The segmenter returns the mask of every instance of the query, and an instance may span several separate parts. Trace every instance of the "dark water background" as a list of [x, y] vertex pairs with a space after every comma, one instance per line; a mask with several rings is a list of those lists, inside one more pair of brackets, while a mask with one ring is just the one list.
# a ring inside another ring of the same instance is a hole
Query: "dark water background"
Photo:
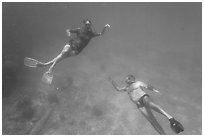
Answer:
[[[54, 86], [57, 90], [60, 103], [50, 117], [39, 134], [158, 134], [153, 128], [139, 112], [136, 107], [129, 99], [126, 93], [119, 93], [115, 91], [108, 81], [108, 76], [112, 76], [119, 84], [124, 85], [123, 78], [130, 73], [135, 75], [139, 80], [150, 83], [156, 87], [162, 92], [162, 96], [148, 92], [153, 98], [155, 102], [160, 105], [177, 119], [184, 125], [186, 131], [181, 134], [202, 134], [202, 54], [202, 24], [202, 7], [201, 3], [2, 3], [2, 60], [3, 88], [2, 93], [3, 97], [2, 102], [3, 109], [2, 116], [2, 122], [3, 134], [28, 134], [33, 125], [29, 123], [34, 116], [36, 110], [40, 108], [35, 106], [42, 106], [43, 100], [39, 101], [40, 94], [48, 92], [47, 87], [41, 83], [41, 77], [47, 68], [26, 68], [23, 64], [23, 60], [25, 56], [31, 57], [43, 61], [47, 61], [56, 56], [61, 50], [67, 41], [66, 29], [81, 27], [83, 19], [89, 18], [93, 23], [94, 30], [101, 31], [104, 25], [108, 23], [112, 26], [102, 37], [94, 38], [81, 54], [75, 57], [69, 58], [58, 64], [54, 71]], [[169, 127], [168, 121], [161, 115], [154, 113], [158, 120], [164, 128], [167, 134], [174, 134]]]

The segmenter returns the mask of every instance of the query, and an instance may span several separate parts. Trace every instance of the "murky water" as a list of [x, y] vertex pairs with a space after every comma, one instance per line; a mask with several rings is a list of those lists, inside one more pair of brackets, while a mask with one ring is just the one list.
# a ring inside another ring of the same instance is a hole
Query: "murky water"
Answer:
[[[133, 74], [140, 80], [153, 85], [158, 88], [162, 94], [162, 96], [146, 91], [151, 95], [155, 102], [163, 107], [167, 112], [171, 114], [184, 125], [185, 131], [181, 134], [202, 134], [202, 57], [202, 51], [201, 7], [201, 3], [48, 3], [3, 3], [2, 33], [3, 77], [2, 122], [3, 134], [29, 134], [39, 117], [50, 112], [41, 129], [37, 134], [133, 134], [137, 135], [142, 134], [158, 134], [153, 128], [139, 112], [136, 106], [131, 102], [126, 93], [120, 93], [116, 92], [108, 81], [108, 77], [110, 76], [123, 86], [123, 79], [128, 74]], [[56, 56], [62, 49], [68, 39], [66, 35], [66, 29], [71, 28], [76, 28], [82, 26], [82, 20], [88, 18], [93, 22], [94, 30], [100, 32], [105, 24], [109, 23], [111, 27], [102, 37], [94, 38], [80, 55], [66, 59], [57, 65], [54, 71], [54, 76], [52, 88], [41, 83], [41, 77], [47, 68], [28, 68], [23, 65], [23, 60], [25, 56], [31, 57], [39, 60], [46, 61]], [[156, 113], [154, 113], [160, 123], [165, 130], [167, 134], [174, 134], [171, 130], [167, 119]], [[49, 104], [57, 101], [57, 107], [52, 111]]]

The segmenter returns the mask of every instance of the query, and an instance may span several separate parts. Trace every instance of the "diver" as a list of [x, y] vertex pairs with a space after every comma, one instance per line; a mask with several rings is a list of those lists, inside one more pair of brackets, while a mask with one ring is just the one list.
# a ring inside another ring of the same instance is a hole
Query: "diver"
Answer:
[[176, 120], [170, 115], [163, 110], [159, 105], [155, 104], [150, 96], [146, 93], [145, 94], [145, 89], [147, 89], [151, 91], [153, 91], [160, 94], [161, 93], [152, 86], [148, 84], [146, 84], [140, 81], [136, 81], [135, 76], [131, 75], [127, 75], [126, 78], [125, 83], [126, 81], [127, 86], [120, 88], [117, 85], [115, 81], [113, 81], [109, 76], [109, 82], [110, 80], [114, 88], [118, 91], [122, 92], [127, 92], [132, 102], [136, 104], [138, 108], [143, 115], [151, 124], [154, 128], [159, 134], [164, 135], [166, 134], [162, 127], [160, 125], [157, 121], [152, 112], [151, 109], [163, 115], [169, 120], [170, 124], [170, 126], [175, 133], [178, 134], [184, 131], [184, 129], [181, 123], [180, 123]]
[[[52, 82], [53, 76], [52, 72], [55, 65], [64, 59], [68, 57], [75, 56], [79, 54], [88, 44], [91, 39], [97, 36], [99, 36], [103, 35], [106, 29], [107, 28], [111, 26], [108, 24], [106, 24], [102, 31], [103, 32], [98, 33], [93, 31], [91, 25], [92, 27], [92, 22], [88, 19], [87, 19], [83, 21], [83, 28], [69, 29], [66, 30], [67, 34], [70, 39], [69, 40], [67, 44], [64, 47], [60, 54], [56, 57], [50, 61], [46, 62], [41, 62], [32, 58], [25, 57], [24, 60], [24, 65], [30, 67], [41, 67], [50, 65], [48, 71], [43, 74], [42, 81], [44, 81], [46, 83], [51, 84]], [[75, 37], [70, 38], [71, 34], [75, 34]]]

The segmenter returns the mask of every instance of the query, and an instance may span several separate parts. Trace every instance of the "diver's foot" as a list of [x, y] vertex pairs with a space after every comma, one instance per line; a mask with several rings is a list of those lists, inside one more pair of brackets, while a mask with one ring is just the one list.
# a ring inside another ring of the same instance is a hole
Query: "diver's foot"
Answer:
[[179, 134], [179, 133], [184, 131], [184, 129], [181, 123], [180, 123], [176, 120], [174, 118], [170, 118], [172, 119], [169, 119], [171, 128], [175, 133]]
[[47, 84], [51, 84], [53, 79], [53, 74], [49, 71], [48, 71], [44, 73], [42, 79], [43, 82]]

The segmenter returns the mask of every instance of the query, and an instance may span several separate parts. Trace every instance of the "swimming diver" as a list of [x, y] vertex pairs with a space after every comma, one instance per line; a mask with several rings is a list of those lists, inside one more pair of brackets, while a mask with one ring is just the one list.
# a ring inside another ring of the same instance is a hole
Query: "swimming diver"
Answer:
[[117, 85], [109, 76], [109, 78], [114, 88], [118, 91], [123, 92], [127, 92], [132, 102], [136, 104], [138, 108], [143, 115], [151, 124], [154, 128], [159, 134], [164, 135], [166, 134], [163, 129], [157, 121], [152, 112], [151, 109], [163, 115], [169, 120], [170, 124], [170, 126], [174, 132], [178, 134], [179, 133], [184, 131], [184, 129], [181, 123], [180, 123], [176, 120], [170, 115], [163, 110], [159, 105], [155, 104], [150, 96], [146, 93], [145, 94], [145, 89], [159, 93], [161, 93], [152, 86], [148, 84], [146, 84], [140, 81], [136, 81], [135, 78], [135, 76], [131, 75], [127, 75], [126, 78], [125, 83], [126, 81], [127, 86], [120, 88]]
[[71, 29], [67, 29], [66, 31], [69, 38], [72, 35], [70, 34], [75, 34], [76, 37], [72, 37], [64, 47], [60, 54], [56, 57], [50, 61], [46, 62], [42, 62], [34, 59], [32, 58], [25, 57], [24, 60], [24, 65], [30, 67], [41, 67], [50, 65], [48, 71], [43, 74], [42, 81], [44, 81], [46, 83], [51, 84], [52, 82], [53, 76], [52, 72], [55, 65], [65, 58], [78, 55], [88, 44], [91, 39], [97, 36], [99, 36], [103, 35], [106, 29], [107, 28], [111, 26], [108, 24], [106, 24], [102, 31], [103, 32], [97, 33], [92, 30], [92, 22], [88, 19], [87, 19], [83, 21], [83, 27], [81, 28]]

